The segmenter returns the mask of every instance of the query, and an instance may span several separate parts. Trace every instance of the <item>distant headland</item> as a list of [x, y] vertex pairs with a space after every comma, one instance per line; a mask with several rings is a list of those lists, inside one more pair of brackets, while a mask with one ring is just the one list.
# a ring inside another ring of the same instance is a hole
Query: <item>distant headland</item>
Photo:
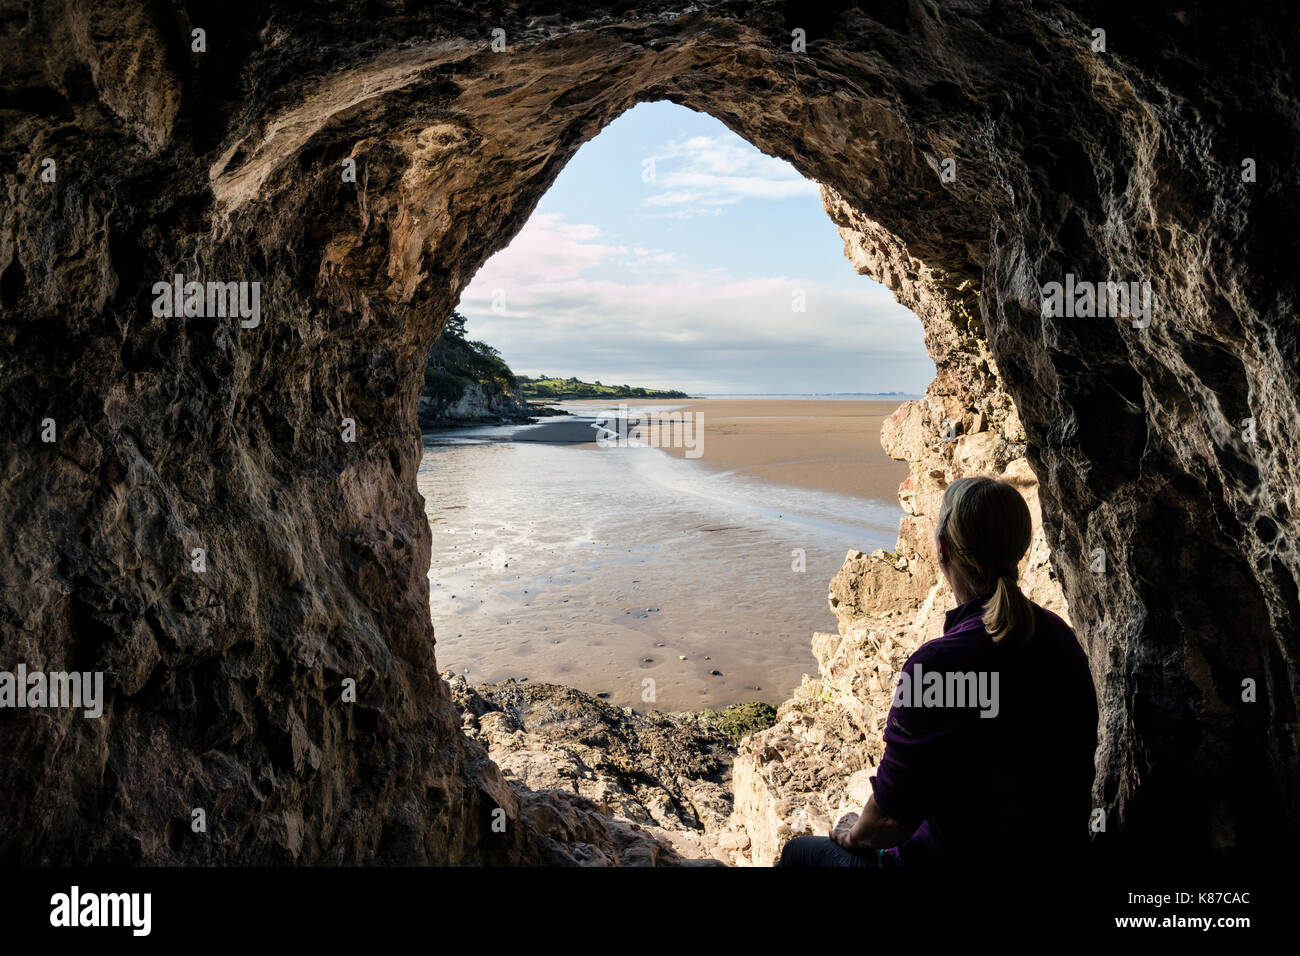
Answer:
[[674, 390], [661, 390], [623, 385], [608, 385], [599, 381], [585, 382], [573, 377], [565, 379], [543, 376], [535, 377], [517, 376], [517, 380], [526, 398], [531, 401], [558, 401], [582, 399], [682, 399], [691, 397], [685, 392]]

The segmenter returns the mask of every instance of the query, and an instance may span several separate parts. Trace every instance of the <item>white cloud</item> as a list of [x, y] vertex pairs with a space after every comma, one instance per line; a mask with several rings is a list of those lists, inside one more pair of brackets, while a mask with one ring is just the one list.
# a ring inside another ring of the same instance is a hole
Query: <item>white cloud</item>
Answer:
[[[612, 242], [594, 225], [570, 222], [554, 213], [534, 215], [507, 249], [490, 259], [464, 292], [459, 307], [469, 318], [473, 336], [495, 345], [518, 372], [585, 375], [652, 386], [711, 382], [726, 390], [717, 375], [723, 369], [752, 381], [772, 381], [780, 374], [837, 362], [843, 376], [861, 375], [860, 385], [835, 390], [891, 390], [899, 385], [873, 385], [874, 367], [914, 361], [923, 354], [921, 327], [915, 316], [895, 303], [888, 290], [864, 278], [859, 291], [827, 286], [796, 275], [736, 276], [719, 269], [694, 269], [678, 264], [673, 253], [641, 245]], [[792, 295], [801, 288], [808, 304], [805, 313], [792, 311]], [[490, 311], [496, 290], [504, 290], [504, 315]], [[909, 373], [909, 381], [926, 382], [934, 370]]]
[[661, 190], [645, 198], [642, 205], [655, 208], [669, 207], [674, 218], [688, 218], [694, 215], [719, 213], [718, 207], [732, 205], [748, 199], [781, 200], [819, 194], [817, 184], [805, 179], [789, 163], [764, 154], [748, 144], [733, 138], [694, 136], [685, 139], [670, 141], [662, 152], [654, 157], [656, 176], [653, 184]]
[[627, 254], [626, 247], [601, 242], [599, 227], [591, 224], [566, 222], [560, 214], [537, 212], [506, 248], [493, 258], [478, 275], [489, 273], [488, 266], [505, 262], [513, 285], [526, 285], [539, 281], [563, 281], [575, 278], [612, 257]]

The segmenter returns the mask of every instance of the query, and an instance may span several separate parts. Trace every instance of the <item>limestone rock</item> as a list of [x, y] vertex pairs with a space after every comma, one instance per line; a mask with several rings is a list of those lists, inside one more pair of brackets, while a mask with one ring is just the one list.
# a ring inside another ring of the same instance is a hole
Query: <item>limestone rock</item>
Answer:
[[520, 389], [513, 392], [491, 392], [482, 385], [475, 383], [467, 386], [462, 394], [453, 402], [441, 402], [430, 396], [422, 394], [417, 403], [417, 417], [421, 429], [439, 428], [465, 424], [527, 421], [534, 412], [528, 405]]
[[641, 714], [614, 707], [589, 694], [556, 684], [510, 682], [470, 685], [461, 675], [443, 674], [460, 711], [467, 736], [482, 743], [508, 781], [531, 790], [564, 789], [592, 799], [610, 813], [635, 823], [667, 829], [717, 830], [730, 816], [729, 768], [735, 751], [725, 735], [702, 714]]

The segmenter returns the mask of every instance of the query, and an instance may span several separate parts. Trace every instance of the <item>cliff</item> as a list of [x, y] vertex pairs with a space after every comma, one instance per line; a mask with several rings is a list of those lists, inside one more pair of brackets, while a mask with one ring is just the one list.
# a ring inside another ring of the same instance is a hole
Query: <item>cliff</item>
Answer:
[[467, 337], [464, 318], [459, 312], [453, 312], [441, 334], [430, 348], [424, 373], [424, 385], [417, 404], [417, 420], [422, 430], [478, 423], [526, 422], [533, 413], [524, 396], [522, 384], [494, 347]]
[[[215, 24], [206, 3], [11, 4], [0, 39], [0, 185], [0, 535], [0, 668], [92, 669], [106, 675], [102, 718], [51, 709], [0, 718], [0, 860], [35, 863], [201, 864], [518, 863], [571, 859], [567, 846], [603, 846], [602, 860], [626, 861], [639, 840], [579, 796], [513, 788], [465, 727], [438, 669], [428, 597], [429, 529], [415, 479], [421, 456], [418, 408], [427, 353], [472, 275], [518, 232], [574, 151], [635, 102], [665, 98], [708, 113], [820, 184], [853, 262], [916, 311], [939, 372], [923, 401], [906, 407], [888, 440], [914, 466], [900, 496], [908, 510], [895, 555], [853, 557], [836, 590], [853, 616], [819, 644], [823, 672], [735, 765], [736, 807], [758, 863], [804, 810], [828, 816], [845, 770], [870, 761], [871, 683], [932, 627], [942, 599], [923, 560], [934, 496], [951, 474], [983, 466], [1036, 479], [1042, 535], [1033, 558], [1045, 592], [1058, 585], [1089, 654], [1103, 713], [1093, 801], [1108, 823], [1098, 848], [1163, 859], [1291, 850], [1300, 842], [1300, 563], [1296, 279], [1300, 118], [1293, 61], [1295, 5], [1147, 5], [975, 0], [964, 4], [596, 3], [583, 12], [509, 3], [490, 12], [373, 0], [361, 30], [353, 7], [230, 0]], [[1045, 287], [1068, 280], [1144, 282], [1159, 306], [1151, 317], [1044, 314]], [[156, 309], [156, 287], [200, 283], [181, 309]], [[209, 286], [247, 294], [208, 309]], [[205, 834], [185, 827], [195, 807], [208, 811]], [[882, 598], [905, 609], [870, 623]]]
[[504, 390], [480, 383], [470, 383], [454, 398], [444, 398], [422, 393], [417, 404], [417, 419], [422, 430], [433, 429], [478, 423], [497, 423], [526, 421], [537, 413], [529, 406], [520, 389]]

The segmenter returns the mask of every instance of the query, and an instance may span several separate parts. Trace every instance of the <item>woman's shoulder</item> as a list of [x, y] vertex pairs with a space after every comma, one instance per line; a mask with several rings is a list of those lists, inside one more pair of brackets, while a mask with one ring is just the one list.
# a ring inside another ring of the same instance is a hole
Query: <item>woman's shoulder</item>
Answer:
[[[919, 662], [926, 664], [961, 660], [981, 656], [996, 647], [983, 625], [982, 618], [976, 617], [960, 622], [955, 628], [925, 642], [918, 646], [908, 658], [908, 663]], [[1071, 624], [1055, 612], [1035, 602], [1030, 601], [1035, 617], [1035, 635], [1047, 634], [1053, 640], [1068, 638], [1077, 644], [1078, 638]]]
[[[954, 666], [967, 661], [981, 659], [999, 649], [983, 626], [982, 619], [967, 620], [959, 628], [927, 641], [918, 646], [908, 658], [907, 665], [922, 664], [927, 667]], [[1048, 608], [1031, 601], [1035, 619], [1035, 636], [1045, 636], [1045, 644], [1068, 642], [1078, 646], [1078, 639], [1071, 625], [1062, 617]]]
[[1068, 638], [1076, 643], [1079, 642], [1075, 631], [1071, 624], [1055, 612], [1034, 602], [1031, 602], [1035, 616], [1035, 628], [1036, 632], [1049, 634], [1059, 639]]
[[959, 668], [962, 664], [985, 657], [994, 644], [981, 623], [978, 627], [970, 627], [956, 632], [946, 633], [923, 643], [914, 650], [904, 667], [921, 665], [930, 670]]
[[1040, 661], [1053, 660], [1059, 665], [1082, 674], [1090, 674], [1086, 650], [1071, 624], [1056, 613], [1035, 603], [1035, 637], [1030, 646], [1035, 648], [1034, 656]]
[[1030, 601], [1036, 615], [1040, 620], [1044, 620], [1055, 628], [1067, 630], [1073, 633], [1072, 626], [1055, 612], [1035, 602]]

